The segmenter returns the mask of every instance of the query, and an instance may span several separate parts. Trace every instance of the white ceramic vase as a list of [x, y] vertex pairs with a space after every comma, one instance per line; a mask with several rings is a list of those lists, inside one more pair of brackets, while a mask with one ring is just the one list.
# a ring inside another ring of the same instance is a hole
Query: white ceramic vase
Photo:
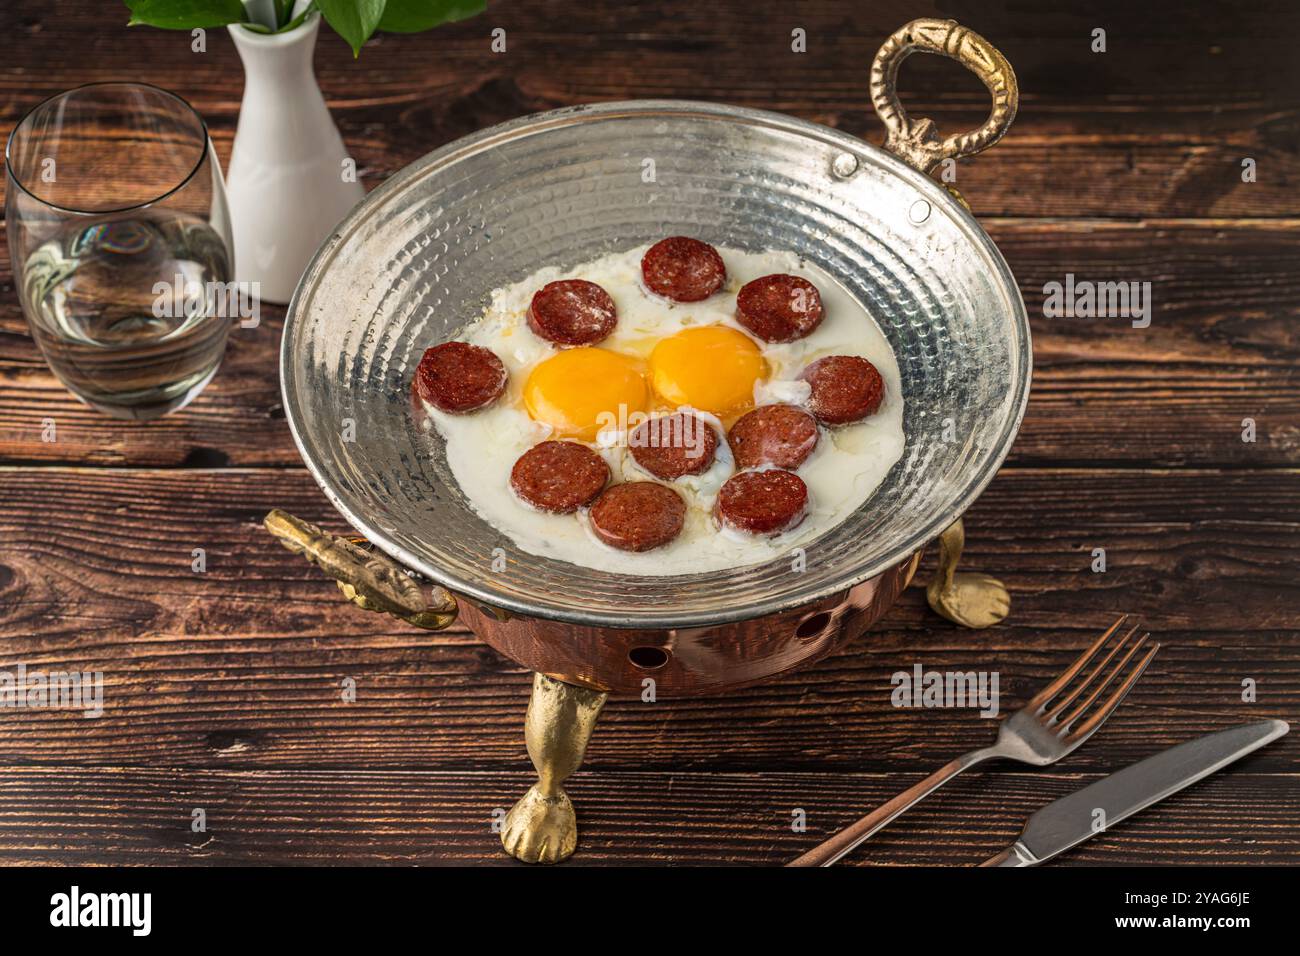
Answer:
[[234, 24], [228, 28], [245, 68], [245, 86], [226, 184], [235, 244], [235, 267], [238, 281], [258, 283], [263, 301], [287, 303], [314, 252], [348, 211], [364, 197], [364, 191], [314, 77], [313, 56], [320, 23], [319, 13], [312, 13], [300, 27], [283, 34], [259, 34]]

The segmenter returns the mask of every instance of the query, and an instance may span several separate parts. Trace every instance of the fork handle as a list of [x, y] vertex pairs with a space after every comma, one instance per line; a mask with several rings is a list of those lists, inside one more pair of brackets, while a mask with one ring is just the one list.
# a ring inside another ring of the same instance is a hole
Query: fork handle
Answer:
[[913, 786], [787, 865], [793, 867], [822, 867], [831, 866], [893, 820], [958, 774], [972, 766], [998, 755], [996, 748], [983, 748], [958, 757]]

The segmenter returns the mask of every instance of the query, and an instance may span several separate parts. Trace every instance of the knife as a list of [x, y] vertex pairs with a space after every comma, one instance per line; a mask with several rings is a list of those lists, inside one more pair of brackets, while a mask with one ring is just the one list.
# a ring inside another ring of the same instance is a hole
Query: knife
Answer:
[[1042, 863], [1192, 784], [1289, 732], [1289, 724], [1280, 720], [1265, 720], [1224, 730], [1177, 745], [1130, 766], [1051, 803], [1031, 815], [1017, 841], [979, 866], [988, 867], [1026, 867]]

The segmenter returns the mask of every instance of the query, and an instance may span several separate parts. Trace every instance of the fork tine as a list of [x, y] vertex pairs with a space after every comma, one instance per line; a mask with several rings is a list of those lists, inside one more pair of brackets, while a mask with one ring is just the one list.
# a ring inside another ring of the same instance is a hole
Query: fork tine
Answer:
[[[1093, 689], [1082, 703], [1071, 709], [1070, 713], [1059, 721], [1063, 732], [1067, 730], [1071, 722], [1078, 719], [1086, 710], [1125, 669], [1129, 662], [1142, 647], [1150, 634], [1145, 634], [1132, 645], [1113, 668], [1104, 670], [1114, 652], [1109, 657], [1106, 662], [1092, 673], [1084, 683], [1083, 688], [1087, 688], [1097, 677], [1104, 675], [1104, 679]], [[1116, 650], [1120, 649], [1131, 635], [1137, 631], [1136, 627], [1125, 636]], [[1074, 698], [1080, 696], [1077, 691]]]
[[1030, 700], [1027, 706], [1038, 709], [1069, 683], [1090, 661], [1117, 629], [1127, 621], [1128, 615], [1124, 614], [1109, 628], [1086, 650], [1075, 661], [1068, 669]]
[[[1068, 695], [1064, 697], [1044, 715], [1046, 719], [1052, 720], [1069, 707], [1102, 675], [1108, 673], [1107, 669], [1112, 661], [1125, 647], [1133, 636], [1140, 628], [1140, 624], [1136, 624], [1124, 634], [1109, 652], [1105, 656]], [[1120, 666], [1132, 656], [1131, 650]], [[1094, 691], [1090, 701], [1096, 697], [1099, 691]]]
[[[1071, 734], [1071, 738], [1086, 739], [1115, 709], [1122, 702], [1141, 676], [1162, 645], [1155, 641], [1146, 654], [1126, 680], [1096, 712]], [[1143, 636], [1142, 641], [1146, 641], [1148, 634]], [[1133, 650], [1142, 645], [1140, 641]]]

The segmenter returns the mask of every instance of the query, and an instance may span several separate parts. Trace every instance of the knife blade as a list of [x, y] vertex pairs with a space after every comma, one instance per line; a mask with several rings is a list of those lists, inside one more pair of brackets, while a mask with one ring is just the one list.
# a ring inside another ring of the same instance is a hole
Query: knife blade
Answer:
[[1280, 720], [1267, 720], [1234, 727], [1179, 744], [1130, 766], [1051, 803], [1031, 815], [1016, 842], [982, 864], [983, 867], [1025, 867], [1042, 863], [1192, 784], [1289, 732], [1289, 724]]

